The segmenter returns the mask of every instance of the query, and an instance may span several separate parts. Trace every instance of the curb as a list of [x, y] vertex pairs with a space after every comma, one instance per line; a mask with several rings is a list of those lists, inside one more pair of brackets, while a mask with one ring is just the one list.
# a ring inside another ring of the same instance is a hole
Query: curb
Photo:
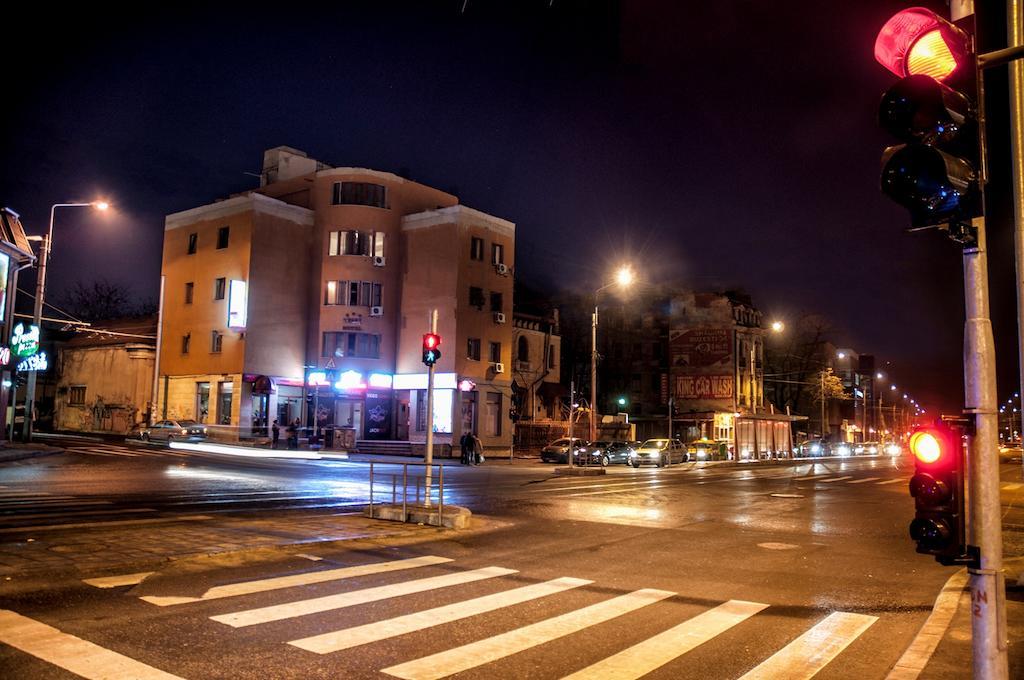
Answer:
[[57, 454], [64, 453], [66, 449], [57, 448], [23, 449], [13, 448], [11, 449], [0, 449], [0, 463], [10, 462]]
[[952, 575], [944, 585], [936, 600], [931, 613], [913, 640], [887, 676], [885, 680], [915, 680], [923, 671], [948, 630], [957, 611], [961, 597], [968, 586], [968, 573], [966, 568], [962, 568]]

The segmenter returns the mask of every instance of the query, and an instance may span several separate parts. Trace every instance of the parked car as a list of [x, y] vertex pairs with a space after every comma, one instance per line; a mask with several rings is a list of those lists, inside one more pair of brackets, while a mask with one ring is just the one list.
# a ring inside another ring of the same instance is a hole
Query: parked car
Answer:
[[[560, 438], [550, 443], [541, 450], [541, 460], [545, 463], [568, 463], [569, 438]], [[579, 438], [572, 439], [574, 449], [586, 445], [586, 440]]]
[[865, 442], [854, 445], [854, 453], [858, 455], [874, 455], [878, 454], [881, 448], [878, 442]]
[[150, 427], [141, 429], [139, 433], [140, 438], [145, 441], [201, 441], [207, 438], [208, 431], [205, 426], [193, 420], [163, 420], [155, 423]]
[[882, 449], [886, 454], [891, 456], [900, 455], [903, 451], [902, 446], [898, 442], [894, 441], [890, 441], [883, 445]]
[[720, 458], [724, 458], [724, 455], [720, 453], [721, 448], [721, 444], [713, 440], [705, 439], [699, 439], [691, 442], [687, 444], [687, 451], [689, 455], [689, 460], [699, 461], [710, 460], [714, 460]]
[[673, 439], [649, 439], [636, 449], [636, 455], [633, 461], [634, 468], [646, 463], [652, 463], [660, 467], [690, 460], [684, 445], [680, 441]]
[[796, 455], [800, 457], [820, 457], [829, 455], [830, 448], [829, 443], [819, 439], [805, 440], [796, 446]]
[[1001, 463], [1021, 462], [1024, 451], [1021, 446], [999, 446], [999, 459]]

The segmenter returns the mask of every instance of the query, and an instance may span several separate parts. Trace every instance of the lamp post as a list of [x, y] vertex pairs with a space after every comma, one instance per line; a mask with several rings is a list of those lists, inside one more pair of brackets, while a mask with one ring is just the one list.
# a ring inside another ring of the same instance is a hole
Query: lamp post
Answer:
[[[37, 328], [41, 327], [42, 311], [44, 300], [47, 264], [52, 245], [52, 235], [56, 208], [92, 207], [101, 211], [106, 211], [110, 205], [104, 201], [94, 201], [86, 203], [64, 203], [52, 204], [47, 233], [41, 244], [41, 252], [39, 256], [39, 268], [37, 277], [33, 316], [33, 323]], [[35, 411], [35, 404], [36, 370], [28, 371], [23, 429], [23, 441], [27, 442], [31, 441], [32, 431], [32, 422]]]
[[598, 296], [600, 292], [613, 285], [617, 285], [624, 288], [630, 285], [634, 279], [633, 271], [627, 266], [622, 266], [616, 271], [615, 280], [595, 290], [594, 297], [594, 310], [592, 318], [591, 386], [591, 396], [589, 426], [589, 437], [590, 441], [596, 440], [596, 415], [597, 393], [597, 374], [596, 370], [597, 358], [597, 349], [596, 344], [598, 320]]

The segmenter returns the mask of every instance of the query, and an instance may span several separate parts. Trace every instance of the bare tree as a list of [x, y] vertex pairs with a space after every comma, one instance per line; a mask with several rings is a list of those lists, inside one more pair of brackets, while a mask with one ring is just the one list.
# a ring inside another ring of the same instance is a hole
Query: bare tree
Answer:
[[91, 321], [137, 316], [154, 313], [156, 306], [151, 300], [141, 301], [133, 301], [133, 295], [127, 286], [101, 278], [88, 283], [79, 281], [58, 296], [55, 304], [68, 313], [82, 320]]

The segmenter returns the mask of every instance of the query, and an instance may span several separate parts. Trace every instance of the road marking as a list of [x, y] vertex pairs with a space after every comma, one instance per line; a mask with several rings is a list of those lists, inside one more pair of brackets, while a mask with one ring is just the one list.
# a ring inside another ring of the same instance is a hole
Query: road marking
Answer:
[[289, 642], [289, 644], [315, 653], [324, 654], [342, 650], [425, 629], [529, 601], [593, 583], [589, 580], [564, 577], [558, 579], [501, 592], [382, 621], [344, 629]]
[[847, 480], [854, 478], [851, 476], [842, 476], [838, 477], [824, 479], [820, 479], [816, 481], [824, 483], [829, 483]]
[[1002, 489], [1009, 491], [1014, 491], [1020, 489], [1024, 484], [1020, 483], [1009, 483], [1002, 485]]
[[643, 589], [482, 640], [384, 669], [381, 672], [407, 680], [432, 680], [444, 677], [506, 657], [612, 619], [673, 596], [673, 592], [650, 589]]
[[968, 574], [966, 569], [961, 569], [950, 577], [935, 601], [932, 612], [912, 642], [890, 672], [885, 680], [914, 680], [920, 675], [930, 659], [949, 626], [957, 610], [959, 600], [967, 584]]
[[579, 490], [626, 486], [635, 486], [647, 484], [656, 484], [661, 482], [657, 479], [650, 479], [641, 481], [619, 482], [600, 484], [581, 484], [570, 486], [557, 487], [551, 488], [539, 487], [529, 490], [535, 493], [543, 493], [559, 491], [575, 491]]
[[830, 473], [820, 473], [798, 477], [794, 477], [793, 479], [798, 480], [807, 480], [814, 479], [822, 477], [827, 477]]
[[237, 628], [349, 607], [405, 595], [416, 593], [514, 574], [518, 570], [495, 567], [487, 567], [481, 569], [447, 574], [389, 585], [374, 587], [332, 595], [264, 607], [210, 617], [211, 619]]
[[751, 617], [770, 605], [760, 603], [731, 600], [590, 666], [568, 676], [562, 680], [635, 680], [655, 670]]
[[627, 493], [640, 492], [665, 488], [670, 484], [659, 484], [645, 487], [624, 489], [617, 489], [592, 491], [568, 494], [557, 496], [560, 498], [566, 498], [606, 494], [606, 495], [622, 493]]
[[57, 517], [64, 518], [87, 516], [103, 516], [125, 514], [156, 512], [156, 510], [151, 508], [102, 509], [85, 510], [68, 512], [55, 508], [52, 512], [47, 512], [28, 514], [8, 514], [2, 518], [6, 520], [18, 520], [41, 519]]
[[805, 496], [801, 494], [779, 493], [773, 493], [769, 496], [777, 498], [787, 498], [791, 499], [798, 498], [802, 498]]
[[139, 599], [160, 606], [167, 606], [263, 592], [279, 589], [312, 584], [440, 564], [454, 561], [449, 558], [434, 556], [423, 556], [414, 558], [352, 566], [320, 571], [307, 572], [285, 576], [234, 583], [210, 588], [201, 597], [153, 596], [143, 596]]
[[146, 519], [106, 521], [86, 523], [63, 524], [49, 525], [39, 525], [24, 527], [0, 528], [0, 533], [17, 533], [71, 529], [118, 526], [123, 526], [178, 522], [213, 520], [213, 517], [205, 515], [192, 515], [188, 516]]
[[867, 477], [848, 482], [850, 484], [859, 484], [878, 480], [883, 478], [880, 477]]
[[908, 482], [908, 479], [900, 478], [897, 479], [893, 479], [885, 481], [878, 482], [878, 485], [885, 485], [903, 482], [904, 483]]
[[119, 678], [131, 678], [135, 680], [182, 680], [177, 676], [170, 674], [37, 621], [8, 610], [0, 610], [0, 641], [42, 660], [85, 678], [100, 680]]
[[324, 558], [313, 555], [303, 553], [299, 553], [295, 556], [302, 558], [313, 561], [320, 561]]
[[135, 585], [141, 583], [143, 580], [154, 572], [140, 572], [138, 573], [87, 579], [83, 579], [84, 583], [100, 588], [111, 588], [129, 585]]
[[740, 680], [773, 680], [777, 678], [785, 678], [789, 680], [808, 679], [812, 677], [827, 665], [876, 621], [878, 617], [860, 614], [841, 612], [834, 612], [768, 659], [744, 675]]

